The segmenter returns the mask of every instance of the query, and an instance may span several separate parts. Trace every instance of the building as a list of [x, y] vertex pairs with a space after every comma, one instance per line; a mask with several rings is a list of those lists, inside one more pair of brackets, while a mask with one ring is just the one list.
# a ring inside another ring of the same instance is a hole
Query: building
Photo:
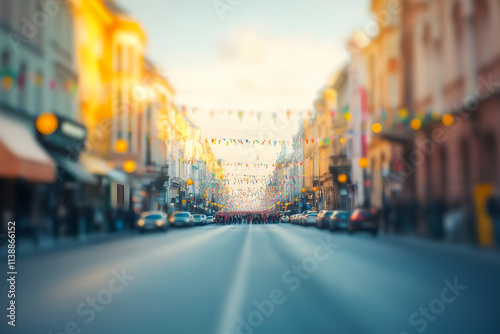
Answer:
[[498, 30], [499, 23], [496, 17], [500, 12], [499, 1], [481, 0], [440, 0], [421, 4], [411, 3], [404, 13], [405, 26], [403, 32], [406, 43], [402, 46], [409, 63], [409, 77], [407, 89], [411, 93], [410, 100], [416, 110], [421, 112], [422, 126], [417, 133], [414, 150], [407, 160], [408, 171], [416, 176], [416, 194], [421, 212], [417, 231], [439, 237], [446, 233], [443, 222], [447, 214], [459, 210], [461, 219], [461, 240], [472, 240], [489, 246], [498, 239], [499, 226], [494, 226], [494, 222], [487, 209], [487, 200], [500, 192], [500, 159], [499, 112], [499, 89], [494, 79], [500, 75], [500, 44], [496, 40], [493, 32]]

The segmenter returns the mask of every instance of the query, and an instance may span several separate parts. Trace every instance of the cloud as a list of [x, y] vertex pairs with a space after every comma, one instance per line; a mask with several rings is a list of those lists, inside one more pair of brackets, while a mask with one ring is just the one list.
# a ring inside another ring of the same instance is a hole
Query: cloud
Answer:
[[178, 103], [213, 108], [266, 109], [283, 107], [292, 108], [310, 108], [319, 88], [325, 85], [329, 78], [342, 63], [344, 55], [340, 43], [324, 42], [307, 35], [302, 35], [286, 38], [273, 34], [261, 28], [245, 27], [227, 33], [219, 40], [216, 59], [209, 64], [200, 57], [200, 66], [185, 68], [173, 68], [167, 71], [178, 93], [176, 99]]

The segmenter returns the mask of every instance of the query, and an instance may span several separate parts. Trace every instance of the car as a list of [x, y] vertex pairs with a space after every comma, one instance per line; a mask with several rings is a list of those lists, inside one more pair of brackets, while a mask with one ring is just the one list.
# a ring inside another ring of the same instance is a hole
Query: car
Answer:
[[329, 227], [329, 222], [330, 218], [334, 212], [335, 211], [329, 210], [321, 210], [318, 214], [316, 218], [316, 225], [319, 229], [323, 229]]
[[204, 213], [203, 215], [202, 213], [203, 225], [206, 225], [207, 223], [207, 217]]
[[292, 224], [296, 224], [297, 222], [297, 217], [301, 215], [295, 214], [290, 217], [290, 221], [288, 221]]
[[301, 218], [301, 224], [305, 226], [315, 225], [316, 223], [316, 218], [318, 214], [318, 212], [316, 211], [305, 211]]
[[204, 225], [204, 220], [203, 215], [199, 214], [196, 214], [192, 215], [193, 224], [196, 225]]
[[378, 233], [379, 227], [378, 216], [375, 210], [371, 209], [356, 209], [349, 218], [348, 223], [347, 229], [349, 234], [352, 234], [357, 231], [368, 231], [375, 235]]
[[347, 230], [348, 224], [349, 219], [351, 215], [351, 211], [334, 211], [334, 212], [329, 221], [329, 229], [330, 231], [343, 230]]
[[286, 214], [284, 214], [281, 219], [281, 223], [289, 223], [290, 221], [290, 216]]
[[194, 225], [194, 223], [191, 214], [188, 212], [180, 211], [176, 211], [171, 214], [169, 218], [169, 222], [170, 226], [183, 227], [190, 227]]
[[214, 217], [212, 216], [207, 216], [206, 219], [206, 224], [213, 224], [214, 222]]
[[136, 225], [141, 233], [148, 231], [156, 230], [167, 231], [168, 227], [166, 216], [163, 212], [159, 211], [152, 211], [148, 212], [144, 212], [140, 215], [139, 219], [136, 224]]

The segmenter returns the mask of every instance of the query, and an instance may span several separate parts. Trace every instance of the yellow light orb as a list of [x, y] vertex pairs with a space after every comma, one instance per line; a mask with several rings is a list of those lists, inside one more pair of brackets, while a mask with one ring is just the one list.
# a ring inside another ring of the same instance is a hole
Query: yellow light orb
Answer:
[[351, 113], [346, 113], [345, 112], [344, 117], [346, 121], [350, 121], [351, 119]]
[[337, 94], [336, 90], [329, 88], [325, 90], [324, 90], [323, 94], [323, 98], [326, 100], [335, 100], [337, 98]]
[[296, 203], [299, 199], [297, 198], [295, 198]]
[[132, 173], [134, 172], [136, 167], [134, 162], [129, 160], [130, 161], [126, 161], [123, 166], [124, 171], [128, 173]]
[[188, 179], [187, 181], [187, 185], [191, 186], [192, 184], [193, 186], [193, 180], [192, 179]]
[[305, 193], [306, 191], [306, 189], [304, 188], [302, 188], [302, 192]]
[[379, 123], [374, 123], [372, 126], [372, 131], [375, 133], [380, 133], [382, 130], [382, 125]]
[[127, 142], [125, 141], [126, 140], [120, 139], [116, 141], [115, 146], [115, 150], [119, 153], [125, 153], [127, 150]]
[[206, 198], [208, 196], [205, 194], [203, 194], [203, 198]]
[[340, 174], [338, 177], [338, 181], [341, 183], [346, 183], [347, 181], [347, 176], [344, 174]]
[[318, 188], [317, 190], [317, 187], [313, 187], [313, 192], [317, 192]]
[[182, 203], [185, 204], [186, 202], [186, 200], [182, 200]]
[[444, 114], [442, 118], [442, 123], [446, 126], [450, 126], [454, 123], [454, 119], [452, 115], [448, 114]]
[[411, 121], [411, 125], [412, 129], [417, 130], [419, 130], [420, 129], [422, 124], [420, 120], [418, 119], [414, 119]]
[[369, 162], [367, 158], [363, 157], [359, 160], [359, 164], [361, 168], [367, 168], [369, 164]]
[[276, 203], [279, 205], [282, 203], [279, 201]]
[[54, 114], [46, 112], [48, 113], [43, 113], [39, 116], [38, 117], [36, 121], [36, 127], [39, 132], [43, 135], [49, 135], [53, 133], [57, 130], [58, 126], [58, 120], [57, 118]]
[[9, 76], [7, 76], [2, 79], [2, 89], [5, 90], [10, 90], [13, 84], [13, 78]]
[[345, 138], [341, 138], [340, 140], [341, 144], [345, 144]]

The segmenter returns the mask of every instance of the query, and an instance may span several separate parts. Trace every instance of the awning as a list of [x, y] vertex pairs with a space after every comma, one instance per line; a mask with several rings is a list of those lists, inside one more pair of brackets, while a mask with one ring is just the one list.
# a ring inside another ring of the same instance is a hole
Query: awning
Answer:
[[80, 160], [83, 165], [88, 172], [92, 174], [109, 177], [113, 181], [115, 181], [124, 184], [127, 182], [127, 175], [123, 172], [114, 169], [110, 167], [108, 162], [101, 158], [97, 156], [92, 155], [84, 153], [80, 155]]
[[58, 180], [64, 182], [64, 181], [75, 182], [80, 182], [90, 184], [94, 184], [98, 183], [98, 178], [85, 170], [84, 166], [80, 162], [73, 159], [69, 156], [59, 155], [54, 155], [54, 159], [57, 161], [58, 171]]
[[44, 150], [34, 137], [31, 131], [23, 124], [8, 117], [0, 115], [0, 177], [25, 179], [30, 181], [44, 183], [53, 183], [56, 179], [55, 164], [48, 154]]

